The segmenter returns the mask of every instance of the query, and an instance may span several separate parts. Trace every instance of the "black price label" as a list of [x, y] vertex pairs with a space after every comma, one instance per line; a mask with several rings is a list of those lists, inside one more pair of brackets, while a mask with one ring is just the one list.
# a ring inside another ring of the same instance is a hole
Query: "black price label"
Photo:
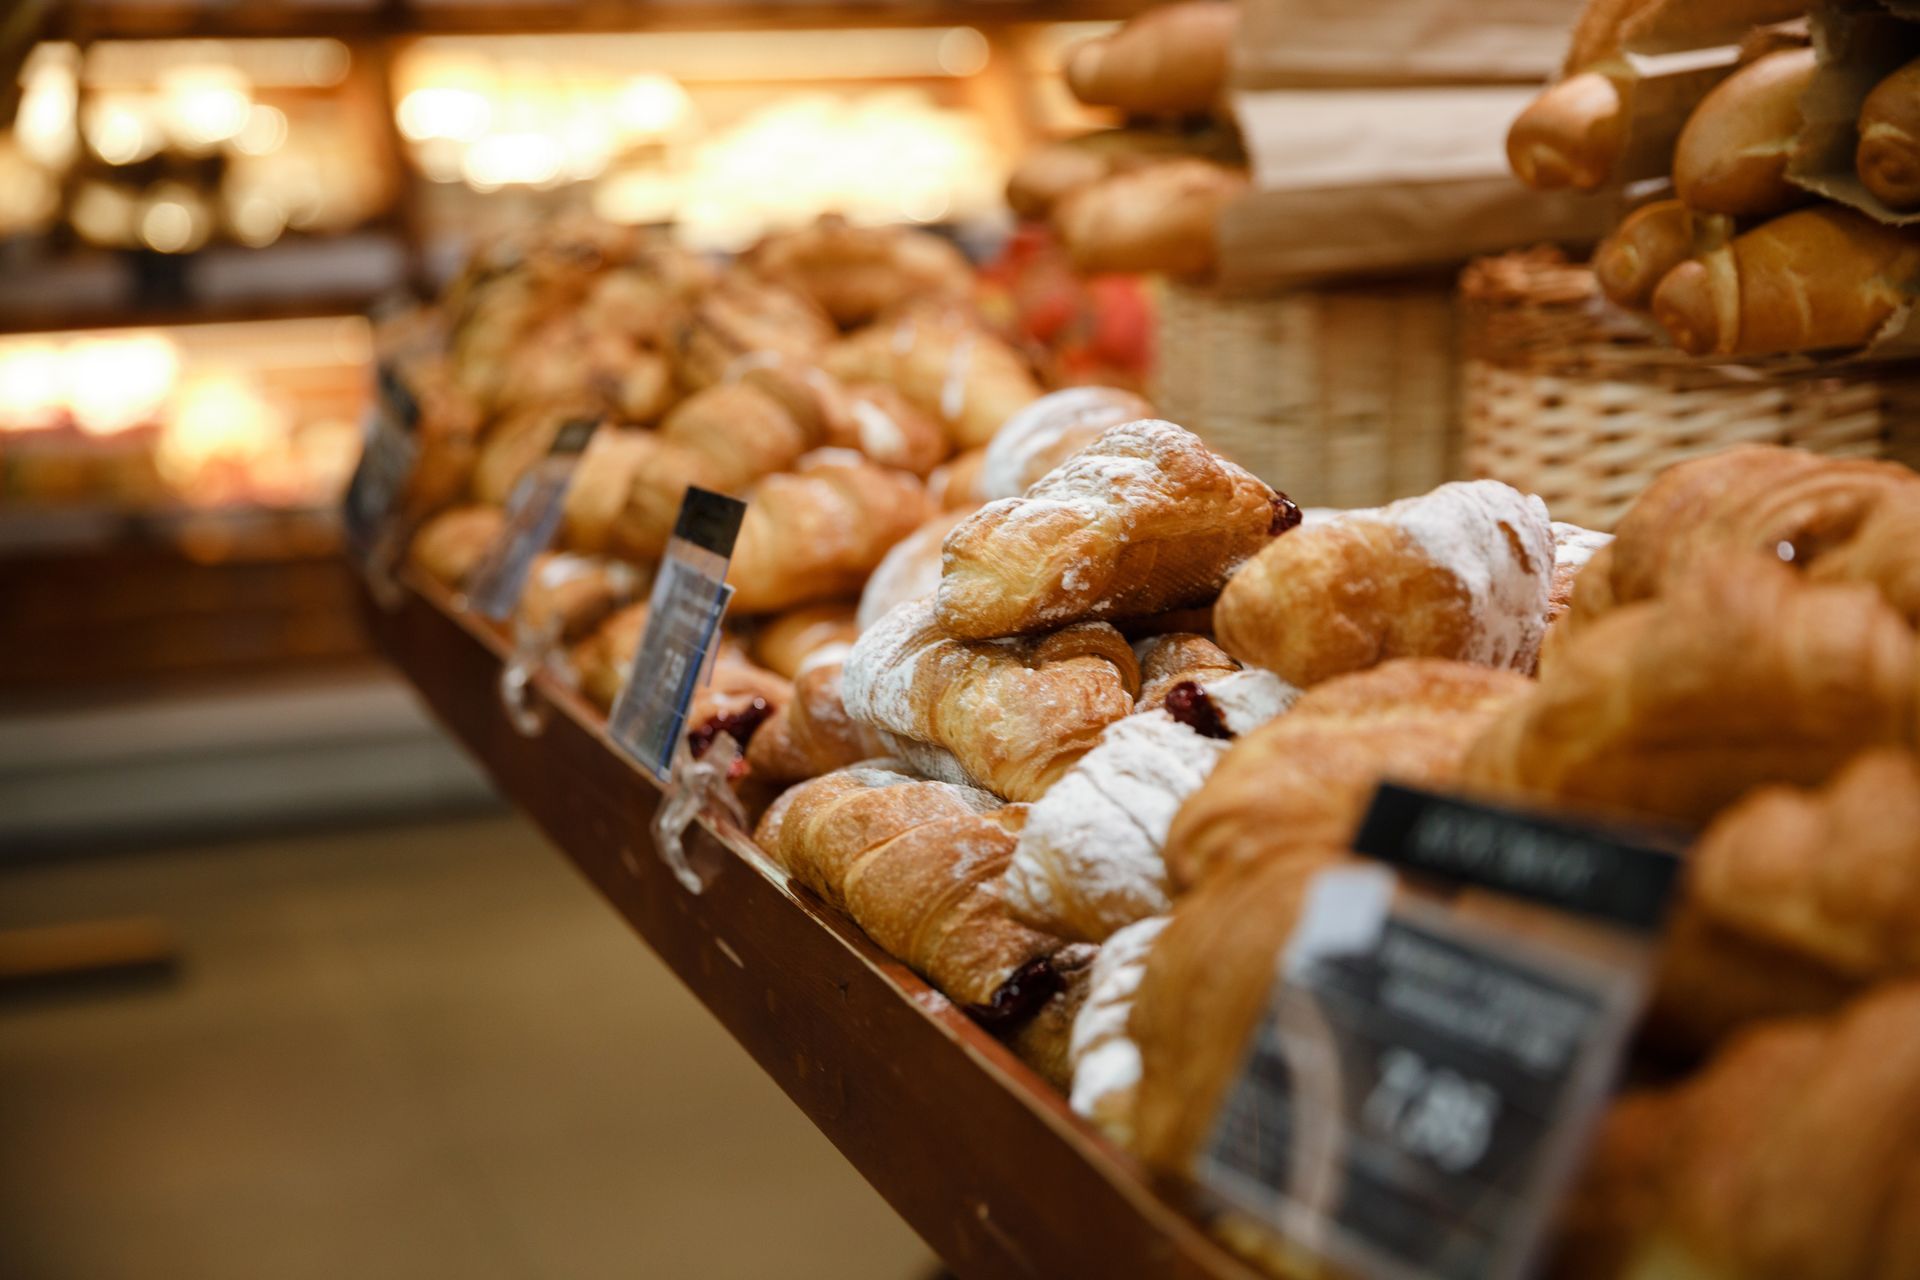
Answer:
[[1432, 793], [1395, 784], [1381, 785], [1354, 841], [1354, 850], [1411, 871], [1490, 889], [1644, 933], [1656, 932], [1662, 923], [1679, 873], [1678, 839], [1665, 832], [1588, 823], [1558, 814], [1545, 814]]
[[363, 432], [363, 449], [344, 496], [342, 514], [348, 548], [360, 563], [367, 566], [392, 535], [393, 521], [418, 457], [419, 405], [394, 366], [382, 365], [376, 375], [376, 395]]
[[475, 610], [494, 621], [505, 621], [517, 607], [529, 576], [533, 560], [550, 545], [564, 514], [564, 503], [577, 463], [600, 422], [597, 418], [567, 420], [558, 430], [546, 455], [516, 484], [506, 505], [504, 528], [485, 558], [475, 570], [467, 594]]
[[675, 752], [682, 735], [693, 696], [706, 674], [720, 634], [720, 624], [734, 589], [724, 584], [729, 558], [746, 506], [737, 500], [696, 488], [689, 489], [652, 590], [646, 626], [627, 681], [609, 717], [609, 734], [617, 744], [664, 783], [671, 777]]
[[1419, 902], [1395, 902], [1396, 877], [1384, 868], [1344, 868], [1325, 873], [1316, 882], [1267, 1009], [1200, 1162], [1202, 1181], [1224, 1200], [1361, 1275], [1392, 1279], [1503, 1280], [1523, 1274], [1614, 1069], [1638, 998], [1638, 976], [1515, 945]]

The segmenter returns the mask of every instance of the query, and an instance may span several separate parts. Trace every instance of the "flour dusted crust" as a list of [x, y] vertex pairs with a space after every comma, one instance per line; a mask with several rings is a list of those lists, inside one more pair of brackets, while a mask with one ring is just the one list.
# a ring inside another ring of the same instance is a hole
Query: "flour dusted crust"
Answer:
[[1450, 482], [1425, 495], [1373, 509], [1351, 511], [1281, 536], [1232, 577], [1215, 608], [1216, 634], [1223, 647], [1241, 661], [1268, 669], [1302, 687], [1396, 657], [1437, 657], [1521, 670], [1533, 669], [1544, 632], [1556, 549], [1544, 503], [1496, 481]]
[[952, 776], [948, 761], [977, 784], [1015, 801], [1036, 799], [1097, 742], [1102, 729], [1132, 712], [1140, 678], [1132, 651], [1116, 630], [1103, 624], [1084, 624], [1044, 636], [980, 642], [953, 639], [939, 627], [931, 601], [917, 601], [898, 607], [861, 635], [849, 658], [843, 682], [846, 709], [857, 719], [874, 727], [936, 776]]
[[1018, 497], [989, 503], [948, 535], [937, 602], [940, 622], [954, 636], [977, 639], [1045, 630], [1081, 621], [1137, 617], [1207, 603], [1236, 566], [1267, 544], [1276, 526], [1278, 496], [1267, 485], [1209, 450], [1197, 437], [1168, 421], [1144, 420], [1113, 427]]
[[1075, 1021], [1069, 1047], [1073, 1072], [1070, 1099], [1071, 1107], [1123, 1148], [1131, 1145], [1133, 1104], [1141, 1070], [1140, 1051], [1128, 1032], [1128, 1021], [1153, 943], [1167, 924], [1167, 916], [1155, 916], [1132, 923], [1107, 938], [1094, 962], [1088, 993]]
[[1597, 553], [1613, 541], [1613, 535], [1566, 522], [1554, 521], [1551, 525], [1554, 548], [1554, 560], [1549, 592], [1547, 620], [1549, 626], [1559, 621], [1571, 608], [1575, 582], [1579, 574]]
[[1062, 462], [1111, 427], [1152, 416], [1152, 405], [1133, 393], [1111, 387], [1085, 386], [1064, 389], [1041, 397], [1013, 415], [988, 443], [977, 483], [978, 494], [985, 500], [1017, 497]]

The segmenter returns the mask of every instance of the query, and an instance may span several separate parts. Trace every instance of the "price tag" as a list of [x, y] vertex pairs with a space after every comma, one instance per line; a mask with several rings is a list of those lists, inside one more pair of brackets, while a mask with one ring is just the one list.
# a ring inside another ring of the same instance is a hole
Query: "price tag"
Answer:
[[734, 590], [723, 581], [746, 504], [699, 488], [690, 488], [682, 507], [651, 592], [646, 626], [627, 681], [609, 717], [609, 734], [617, 744], [665, 784], [672, 776], [674, 759], [694, 692], [706, 676], [717, 646], [721, 621]]
[[[1200, 1181], [1224, 1201], [1342, 1267], [1379, 1280], [1508, 1280], [1525, 1274], [1612, 1078], [1645, 989], [1646, 966], [1607, 962], [1588, 949], [1555, 946], [1540, 932], [1521, 939], [1410, 890], [1389, 865], [1358, 865], [1329, 870], [1316, 879], [1278, 970], [1272, 996], [1200, 1160]], [[1469, 872], [1469, 882], [1509, 893], [1524, 888], [1531, 899], [1634, 934], [1656, 925], [1675, 871], [1664, 854], [1566, 823], [1397, 789], [1383, 793], [1367, 823], [1374, 853], [1423, 874]], [[1582, 873], [1547, 871], [1536, 858], [1555, 845], [1590, 857]]]
[[363, 569], [376, 564], [392, 550], [396, 538], [395, 517], [419, 454], [417, 431], [420, 413], [416, 400], [394, 367], [382, 364], [376, 376], [376, 395], [363, 432], [363, 450], [343, 499], [343, 519], [348, 549]]
[[517, 482], [506, 505], [503, 531], [473, 574], [467, 593], [473, 608], [493, 621], [504, 621], [513, 614], [524, 591], [533, 560], [550, 545], [564, 513], [564, 502], [577, 464], [599, 424], [598, 418], [571, 419], [560, 427], [546, 455]]

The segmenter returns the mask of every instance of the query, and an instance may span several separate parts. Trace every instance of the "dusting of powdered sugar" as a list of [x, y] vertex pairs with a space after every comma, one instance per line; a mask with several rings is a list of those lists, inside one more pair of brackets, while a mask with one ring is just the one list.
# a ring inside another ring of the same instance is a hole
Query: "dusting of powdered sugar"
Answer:
[[1110, 929], [1167, 909], [1169, 900], [1161, 847], [1180, 804], [1201, 785], [1231, 744], [1200, 735], [1160, 709], [1129, 716], [1106, 727], [1098, 744], [1032, 805], [1004, 884], [1006, 899], [1027, 922], [1078, 940], [1099, 942]]
[[977, 482], [978, 493], [986, 499], [1018, 497], [1029, 487], [1026, 478], [1036, 458], [1052, 453], [1069, 434], [1087, 433], [1087, 443], [1102, 430], [1142, 417], [1146, 402], [1128, 392], [1101, 386], [1084, 386], [1055, 391], [1032, 402], [1011, 416], [988, 444]]
[[851, 644], [845, 640], [830, 642], [812, 650], [803, 657], [797, 666], [793, 678], [797, 682], [800, 676], [814, 669], [830, 665], [843, 664], [851, 651]]
[[955, 343], [948, 364], [940, 396], [940, 407], [943, 417], [950, 423], [958, 422], [964, 413], [977, 338], [973, 331], [967, 330]]
[[1205, 682], [1201, 686], [1226, 729], [1237, 737], [1251, 732], [1288, 711], [1304, 691], [1269, 671], [1256, 668], [1248, 668]]
[[1350, 512], [1341, 519], [1383, 522], [1403, 531], [1430, 561], [1451, 573], [1466, 591], [1475, 629], [1461, 660], [1492, 666], [1530, 670], [1534, 664], [1544, 632], [1554, 554], [1550, 521], [1544, 502], [1495, 480], [1446, 483], [1422, 496], [1400, 500], [1384, 507]]
[[794, 462], [792, 470], [797, 473], [834, 466], [845, 467], [856, 467], [867, 463], [867, 457], [857, 450], [836, 446], [823, 446], [807, 452]]
[[870, 458], [896, 463], [904, 457], [907, 445], [905, 434], [896, 420], [876, 403], [865, 398], [854, 398], [849, 409], [857, 427], [860, 450]]
[[1613, 541], [1614, 535], [1566, 522], [1553, 521], [1551, 527], [1555, 551], [1555, 566], [1573, 573], [1584, 567], [1595, 553]]
[[1114, 933], [1100, 949], [1088, 978], [1088, 993], [1069, 1034], [1069, 1060], [1072, 1066], [1071, 1105], [1076, 1113], [1096, 1121], [1110, 1137], [1126, 1146], [1131, 1144], [1130, 1097], [1141, 1077], [1142, 1061], [1138, 1047], [1128, 1034], [1129, 1019], [1154, 944], [1169, 920], [1164, 915], [1138, 921]]
[[779, 367], [784, 358], [779, 352], [764, 349], [746, 352], [731, 359], [724, 368], [721, 375], [721, 382], [737, 383], [753, 372], [763, 369]]

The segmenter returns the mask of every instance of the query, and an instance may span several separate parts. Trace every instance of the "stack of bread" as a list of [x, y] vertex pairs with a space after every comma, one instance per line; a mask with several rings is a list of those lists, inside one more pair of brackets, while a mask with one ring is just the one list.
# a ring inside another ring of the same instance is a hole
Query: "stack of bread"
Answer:
[[1178, 0], [1144, 12], [1111, 34], [1083, 42], [1067, 50], [1063, 68], [1068, 87], [1083, 103], [1123, 113], [1123, 125], [1042, 146], [1023, 159], [1009, 180], [1008, 201], [1019, 217], [1050, 222], [1079, 271], [1206, 275], [1214, 267], [1218, 211], [1246, 188], [1245, 161], [1224, 103], [1230, 53], [1240, 17], [1236, 0]]
[[[1590, 0], [1559, 79], [1514, 122], [1507, 145], [1514, 172], [1535, 188], [1599, 189], [1651, 177], [1664, 178], [1656, 197], [1634, 209], [1598, 248], [1593, 264], [1600, 287], [1617, 305], [1651, 314], [1677, 347], [1691, 355], [1740, 358], [1856, 350], [1898, 336], [1920, 291], [1920, 181], [1920, 60], [1881, 76], [1842, 124], [1850, 170], [1837, 185], [1814, 171], [1808, 104], [1834, 93], [1819, 83], [1841, 51], [1809, 37], [1806, 0], [1741, 0], [1737, 4], [1697, 5], [1680, 0]], [[1729, 72], [1683, 112], [1669, 109], [1670, 88], [1653, 87], [1632, 55], [1745, 38]], [[1907, 28], [1911, 48], [1920, 50], [1920, 28]]]

